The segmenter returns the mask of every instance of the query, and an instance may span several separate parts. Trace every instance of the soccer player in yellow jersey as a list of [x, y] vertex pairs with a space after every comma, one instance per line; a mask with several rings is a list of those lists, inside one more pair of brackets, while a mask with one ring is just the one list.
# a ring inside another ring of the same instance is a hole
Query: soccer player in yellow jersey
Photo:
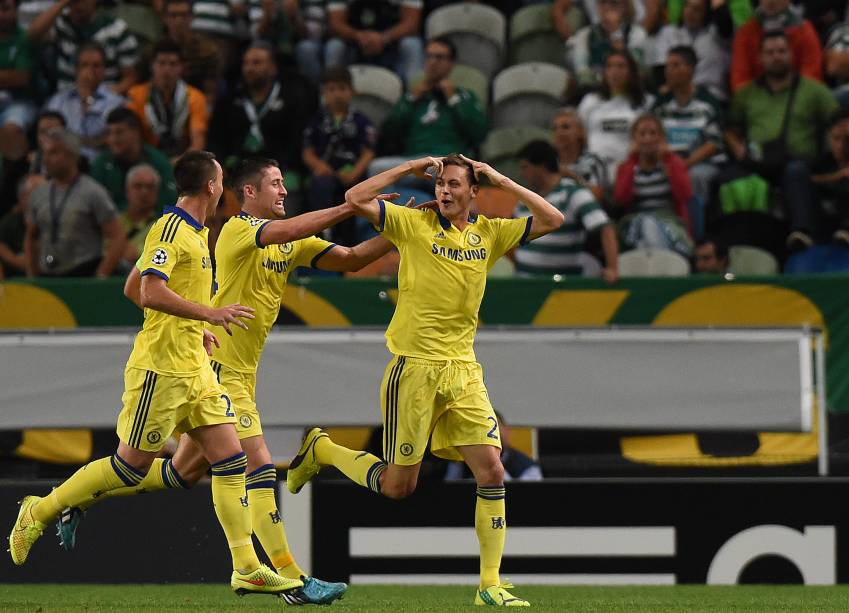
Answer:
[[232, 402], [214, 374], [203, 347], [205, 340], [204, 322], [224, 327], [230, 335], [232, 325], [237, 329], [248, 328], [242, 319], [253, 319], [253, 309], [237, 304], [218, 306], [210, 305], [213, 277], [204, 219], [214, 211], [224, 188], [222, 169], [211, 153], [196, 150], [183, 155], [175, 164], [174, 175], [180, 197], [175, 207], [169, 208], [150, 230], [144, 246], [140, 301], [145, 310], [145, 319], [125, 369], [125, 392], [116, 430], [120, 441], [115, 455], [89, 463], [45, 497], [25, 496], [9, 539], [11, 556], [15, 564], [23, 564], [45, 525], [55, 519], [61, 510], [115, 489], [154, 483], [172, 474], [166, 469], [150, 471], [155, 456], [175, 427], [188, 433], [211, 466], [213, 504], [231, 551], [233, 566], [231, 588], [238, 593], [282, 593], [302, 588], [302, 580], [283, 577], [259, 562], [251, 541], [251, 517], [247, 502], [245, 475], [247, 460], [236, 431]]
[[[214, 351], [213, 370], [230, 397], [242, 448], [247, 456], [247, 498], [254, 532], [280, 575], [304, 581], [303, 588], [282, 596], [289, 604], [326, 604], [340, 597], [347, 587], [344, 583], [328, 583], [307, 575], [296, 563], [289, 549], [281, 516], [275, 502], [276, 471], [262, 432], [261, 423], [255, 400], [256, 372], [267, 335], [277, 317], [290, 272], [300, 266], [311, 266], [332, 271], [357, 270], [391, 250], [392, 244], [380, 236], [350, 248], [333, 244], [312, 235], [353, 215], [353, 206], [347, 204], [286, 219], [284, 202], [287, 194], [280, 169], [273, 159], [251, 158], [242, 162], [232, 183], [242, 206], [241, 212], [224, 224], [216, 244], [217, 291], [212, 304], [245, 303], [255, 307], [254, 318], [248, 329], [234, 329], [232, 335], [215, 339], [218, 349]], [[127, 495], [143, 489], [147, 491], [190, 487], [207, 471], [208, 465], [201, 451], [187, 435], [183, 435], [172, 461], [155, 460], [154, 468], [164, 476], [156, 482], [148, 481], [135, 488], [116, 490], [107, 495]], [[73, 519], [58, 528], [63, 544], [73, 544], [80, 511], [69, 509]], [[128, 279], [125, 292], [134, 302], [138, 302], [138, 272], [137, 268]], [[86, 508], [94, 501], [82, 501], [79, 507]]]
[[[480, 544], [480, 583], [475, 598], [476, 605], [529, 606], [528, 602], [511, 594], [498, 577], [506, 530], [504, 471], [499, 455], [501, 445], [496, 417], [485, 388], [481, 366], [476, 361], [473, 344], [488, 268], [509, 250], [526, 241], [556, 230], [563, 224], [563, 215], [541, 197], [484, 164], [456, 155], [440, 159], [428, 158], [410, 161], [371, 178], [347, 190], [346, 200], [400, 250], [399, 293], [396, 309], [386, 333], [388, 347], [393, 356], [386, 369], [380, 391], [384, 428], [383, 451], [385, 462], [372, 455], [338, 446], [319, 427], [311, 430], [289, 468], [287, 485], [294, 494], [324, 466], [332, 465], [359, 484], [396, 500], [413, 493], [429, 437], [433, 454], [442, 458], [466, 461], [477, 482], [475, 528]], [[416, 210], [395, 206], [377, 198], [381, 189], [408, 174], [424, 175], [432, 166], [436, 180], [436, 206], [432, 209]], [[471, 212], [481, 175], [525, 202], [534, 216], [520, 219], [489, 219]]]

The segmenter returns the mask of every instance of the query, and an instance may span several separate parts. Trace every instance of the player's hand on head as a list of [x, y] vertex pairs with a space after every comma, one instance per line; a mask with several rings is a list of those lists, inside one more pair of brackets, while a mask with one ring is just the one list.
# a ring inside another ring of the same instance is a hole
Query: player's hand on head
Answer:
[[220, 348], [220, 344], [215, 334], [207, 329], [203, 329], [203, 344], [204, 348], [209, 356], [212, 357], [213, 353], [213, 347]]
[[429, 156], [412, 161], [412, 173], [416, 176], [429, 179], [436, 179], [442, 172], [442, 157], [431, 157]]
[[249, 326], [242, 319], [254, 319], [254, 309], [249, 307], [238, 304], [231, 305], [211, 310], [209, 319], [207, 321], [212, 324], [222, 326], [229, 335], [233, 335], [230, 326], [232, 324], [247, 330]]
[[488, 177], [494, 183], [504, 176], [490, 166], [489, 164], [471, 159], [461, 153], [460, 158], [470, 164], [472, 167], [473, 172], [476, 178], [479, 179], [481, 175]]

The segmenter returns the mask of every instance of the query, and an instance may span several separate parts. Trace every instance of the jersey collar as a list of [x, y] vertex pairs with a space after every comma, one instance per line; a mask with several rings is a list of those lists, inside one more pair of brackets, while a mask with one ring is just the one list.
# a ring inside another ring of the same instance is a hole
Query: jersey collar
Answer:
[[172, 213], [183, 219], [192, 227], [196, 230], [201, 230], [204, 226], [195, 219], [185, 210], [176, 206], [165, 207], [163, 214], [168, 214]]
[[[448, 230], [453, 224], [445, 217], [441, 213], [438, 209], [434, 209], [443, 230]], [[478, 216], [476, 212], [470, 210], [469, 214], [467, 219], [468, 223], [473, 224], [477, 221]]]

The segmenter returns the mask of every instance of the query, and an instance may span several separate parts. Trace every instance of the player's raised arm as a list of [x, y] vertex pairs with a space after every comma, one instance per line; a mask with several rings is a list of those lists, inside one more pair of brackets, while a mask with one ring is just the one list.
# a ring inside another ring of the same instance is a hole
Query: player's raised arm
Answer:
[[346, 202], [354, 207], [356, 215], [364, 217], [375, 226], [380, 226], [380, 207], [376, 199], [386, 187], [393, 184], [406, 175], [413, 174], [423, 177], [429, 176], [427, 170], [434, 167], [433, 176], [438, 176], [441, 172], [442, 167], [441, 158], [427, 157], [416, 160], [406, 161], [395, 167], [369, 178], [350, 188], [345, 194]]
[[140, 298], [141, 306], [179, 317], [207, 322], [214, 325], [222, 326], [228, 334], [232, 335], [230, 323], [246, 329], [248, 325], [241, 319], [254, 319], [254, 309], [237, 304], [216, 308], [200, 304], [187, 300], [169, 288], [165, 279], [157, 275], [149, 274], [142, 276]]
[[392, 250], [394, 245], [380, 235], [351, 247], [336, 246], [325, 254], [316, 262], [316, 266], [322, 270], [341, 272], [355, 272], [378, 259]]
[[529, 234], [528, 239], [536, 238], [554, 231], [561, 227], [564, 222], [564, 215], [555, 207], [538, 194], [518, 184], [514, 181], [495, 170], [490, 165], [460, 156], [471, 164], [476, 175], [485, 175], [493, 185], [512, 194], [525, 203], [532, 214], [533, 220]]

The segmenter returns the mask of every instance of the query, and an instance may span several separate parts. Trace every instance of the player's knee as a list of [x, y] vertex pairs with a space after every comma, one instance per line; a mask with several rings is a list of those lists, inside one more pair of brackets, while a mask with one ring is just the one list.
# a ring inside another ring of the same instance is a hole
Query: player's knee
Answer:
[[503, 465], [500, 460], [496, 458], [494, 461], [486, 463], [486, 464], [478, 469], [476, 476], [478, 485], [489, 485], [500, 484], [504, 482], [504, 470]]
[[381, 493], [388, 498], [395, 500], [401, 500], [411, 495], [416, 489], [416, 481], [396, 481], [384, 480], [381, 486]]

